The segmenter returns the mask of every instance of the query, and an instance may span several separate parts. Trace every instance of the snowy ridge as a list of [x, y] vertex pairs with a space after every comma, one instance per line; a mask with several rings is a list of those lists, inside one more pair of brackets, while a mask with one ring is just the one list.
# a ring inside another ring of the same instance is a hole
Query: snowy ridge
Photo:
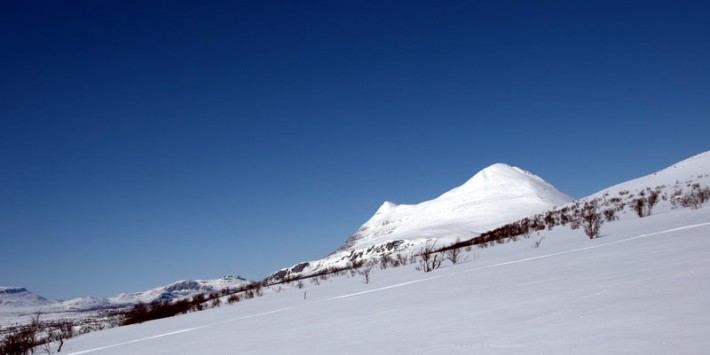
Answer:
[[590, 196], [595, 197], [600, 196], [606, 193], [617, 193], [623, 190], [633, 191], [646, 188], [653, 188], [660, 186], [679, 188], [687, 187], [688, 183], [700, 183], [706, 185], [710, 185], [710, 150], [696, 155], [674, 164], [657, 172], [612, 186]]

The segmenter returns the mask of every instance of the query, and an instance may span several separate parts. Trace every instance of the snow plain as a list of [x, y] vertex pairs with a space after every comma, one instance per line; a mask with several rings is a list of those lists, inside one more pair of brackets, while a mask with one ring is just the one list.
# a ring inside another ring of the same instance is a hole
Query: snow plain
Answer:
[[[413, 264], [394, 269], [373, 270], [369, 284], [364, 284], [360, 275], [331, 278], [317, 285], [307, 281], [302, 290], [293, 285], [272, 286], [263, 297], [190, 314], [87, 334], [66, 342], [61, 353], [80, 354], [405, 354], [430, 353], [485, 354], [707, 354], [710, 344], [710, 211], [707, 206], [699, 209], [661, 209], [653, 215], [641, 219], [629, 213], [622, 215], [621, 220], [603, 225], [601, 238], [590, 240], [579, 230], [559, 227], [516, 242], [483, 249], [475, 248], [466, 254], [468, 261], [455, 265], [448, 264], [430, 273], [418, 272]], [[533, 242], [544, 237], [539, 248], [530, 247]]]

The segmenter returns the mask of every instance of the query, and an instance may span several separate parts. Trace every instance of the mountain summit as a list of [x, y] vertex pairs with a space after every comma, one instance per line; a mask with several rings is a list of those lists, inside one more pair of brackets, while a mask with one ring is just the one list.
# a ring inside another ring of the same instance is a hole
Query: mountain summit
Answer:
[[523, 195], [527, 193], [536, 193], [537, 190], [542, 191], [550, 190], [555, 191], [557, 196], [548, 196], [554, 198], [560, 198], [566, 201], [569, 197], [561, 193], [541, 178], [529, 172], [516, 167], [501, 163], [496, 163], [480, 171], [460, 187], [455, 188], [439, 197], [438, 199], [473, 194], [481, 195], [487, 198], [490, 197], [490, 193], [496, 191], [507, 196], [516, 195]]
[[359, 228], [338, 251], [365, 247], [388, 240], [431, 238], [450, 240], [458, 238], [469, 238], [473, 235], [489, 230], [515, 219], [544, 211], [571, 201], [571, 197], [564, 194], [539, 177], [527, 171], [506, 164], [498, 163], [483, 169], [462, 185], [451, 190], [434, 199], [413, 205], [397, 205], [391, 202], [385, 202], [377, 211], [374, 216]]

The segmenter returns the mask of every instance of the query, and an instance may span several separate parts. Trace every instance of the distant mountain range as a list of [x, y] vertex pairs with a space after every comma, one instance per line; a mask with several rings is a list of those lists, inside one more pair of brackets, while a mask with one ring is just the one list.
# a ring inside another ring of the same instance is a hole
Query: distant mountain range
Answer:
[[238, 286], [248, 282], [247, 280], [238, 276], [224, 276], [218, 279], [210, 280], [183, 280], [142, 292], [124, 293], [109, 298], [95, 297], [83, 297], [64, 301], [52, 300], [36, 295], [24, 288], [16, 287], [0, 287], [0, 312], [10, 312], [23, 314], [39, 312], [44, 313], [74, 312], [121, 308], [138, 303], [146, 303], [190, 297], [196, 294], [218, 292], [223, 289]]
[[45, 298], [34, 294], [22, 287], [0, 287], [0, 309], [15, 308], [29, 308], [45, 306], [55, 302]]

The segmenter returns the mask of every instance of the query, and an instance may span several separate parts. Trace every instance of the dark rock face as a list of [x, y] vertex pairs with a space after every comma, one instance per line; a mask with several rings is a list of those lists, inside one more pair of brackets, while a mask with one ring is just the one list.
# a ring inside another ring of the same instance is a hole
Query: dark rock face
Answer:
[[307, 267], [311, 264], [307, 262], [303, 262], [296, 265], [291, 268], [292, 272], [301, 272]]
[[6, 288], [4, 289], [0, 289], [0, 294], [12, 294], [29, 293], [29, 291], [25, 288]]

